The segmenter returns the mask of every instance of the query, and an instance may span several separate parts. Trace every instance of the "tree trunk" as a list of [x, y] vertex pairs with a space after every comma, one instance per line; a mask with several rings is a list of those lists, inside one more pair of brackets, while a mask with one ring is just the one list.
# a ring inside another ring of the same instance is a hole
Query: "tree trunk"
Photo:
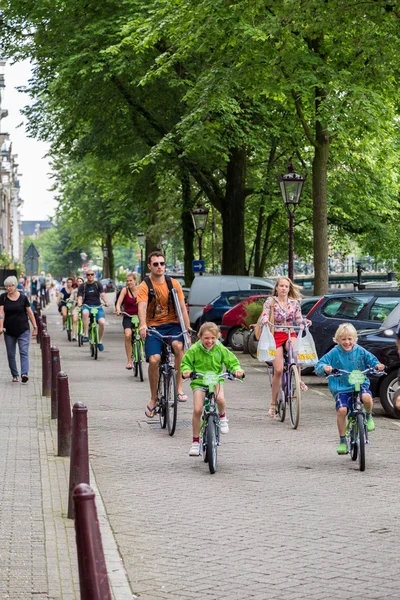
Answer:
[[226, 187], [225, 196], [223, 200], [222, 220], [223, 240], [222, 274], [243, 275], [246, 269], [245, 262], [244, 217], [244, 213], [246, 194], [245, 190], [246, 178], [246, 164], [247, 160], [245, 147], [232, 149], [227, 167]]
[[[107, 234], [103, 247], [103, 278], [114, 278], [114, 262], [113, 243], [112, 234]], [[106, 249], [106, 253], [104, 253], [104, 249]]]
[[185, 286], [190, 287], [193, 279], [192, 264], [194, 257], [193, 245], [194, 235], [194, 227], [192, 218], [190, 212], [192, 210], [194, 203], [191, 192], [190, 179], [188, 172], [183, 172], [181, 177], [182, 189], [182, 200], [183, 198], [181, 218], [184, 252], [184, 262]]
[[313, 215], [314, 259], [314, 267], [315, 271], [314, 284], [314, 294], [318, 295], [322, 295], [327, 292], [329, 287], [328, 270], [328, 228], [327, 205], [327, 175], [330, 141], [326, 130], [318, 120], [316, 126], [316, 135], [317, 145], [314, 152], [312, 175]]

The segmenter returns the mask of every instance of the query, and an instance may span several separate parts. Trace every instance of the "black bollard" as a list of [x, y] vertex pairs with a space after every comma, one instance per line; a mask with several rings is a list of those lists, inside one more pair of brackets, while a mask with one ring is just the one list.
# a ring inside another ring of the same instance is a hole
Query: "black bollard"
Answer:
[[74, 519], [73, 489], [80, 483], [85, 483], [90, 484], [89, 469], [88, 429], [87, 422], [87, 406], [80, 402], [74, 404], [72, 411], [73, 416], [72, 421], [71, 455], [70, 460], [69, 496], [68, 503], [68, 518]]
[[36, 338], [37, 344], [41, 344], [41, 334], [43, 322], [42, 320], [42, 316], [39, 316], [37, 319], [37, 324], [38, 328], [37, 339]]
[[42, 395], [49, 397], [51, 396], [51, 366], [50, 343], [50, 337], [46, 330], [43, 330], [42, 337]]
[[76, 516], [75, 523], [76, 538], [81, 600], [112, 600], [102, 543], [100, 530], [95, 501], [95, 495], [89, 484], [81, 483], [74, 488], [73, 495]]
[[58, 456], [69, 456], [71, 449], [71, 437], [72, 423], [70, 401], [68, 380], [68, 376], [63, 372], [59, 372], [57, 375], [57, 412], [58, 424], [57, 422], [58, 430]]
[[57, 401], [57, 375], [61, 370], [59, 350], [56, 346], [51, 346], [50, 350], [51, 354], [51, 419], [56, 419], [58, 414]]

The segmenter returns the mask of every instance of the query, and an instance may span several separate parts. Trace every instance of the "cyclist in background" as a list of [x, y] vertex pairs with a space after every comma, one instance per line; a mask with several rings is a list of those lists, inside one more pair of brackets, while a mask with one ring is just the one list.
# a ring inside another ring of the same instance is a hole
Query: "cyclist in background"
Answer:
[[85, 281], [80, 276], [76, 278], [75, 285], [72, 291], [70, 296], [70, 300], [72, 304], [72, 341], [77, 341], [76, 330], [78, 320], [79, 312], [77, 296], [79, 286]]
[[61, 289], [57, 299], [57, 303], [59, 307], [59, 311], [62, 316], [62, 328], [64, 331], [67, 315], [67, 308], [66, 304], [70, 297], [73, 290], [74, 280], [72, 277], [69, 277], [66, 282], [65, 286]]
[[98, 308], [96, 319], [99, 325], [99, 343], [98, 347], [99, 351], [104, 351], [103, 339], [105, 323], [105, 315], [101, 303], [102, 299], [107, 308], [109, 305], [107, 300], [107, 296], [99, 282], [94, 280], [95, 274], [90, 270], [86, 273], [87, 277], [87, 281], [81, 284], [78, 289], [78, 307], [82, 307], [82, 315], [84, 330], [84, 336], [83, 341], [88, 343], [89, 313], [91, 308]]
[[[128, 315], [133, 316], [138, 314], [137, 295], [138, 290], [137, 283], [137, 273], [129, 273], [126, 278], [126, 287], [123, 288], [120, 293], [116, 305], [116, 314], [120, 316], [121, 310], [121, 306], [123, 303], [123, 312], [127, 313]], [[132, 332], [131, 319], [124, 314], [122, 324], [124, 330], [125, 342], [125, 348], [127, 359], [126, 369], [132, 369]]]
[[[171, 291], [172, 287], [176, 289], [186, 329], [190, 329], [190, 325], [182, 289], [178, 281], [165, 276], [165, 257], [161, 251], [157, 250], [150, 253], [148, 260], [148, 267], [150, 271], [150, 277], [146, 277], [139, 286], [137, 297], [140, 335], [145, 342], [146, 361], [150, 364], [148, 369], [151, 397], [150, 401], [146, 408], [145, 414], [149, 418], [153, 418], [156, 413], [158, 374], [158, 368], [160, 363], [163, 346], [163, 342], [155, 335], [146, 337], [148, 326], [154, 327], [162, 335], [178, 336], [182, 331], [175, 309]], [[175, 359], [175, 366], [177, 377], [178, 400], [184, 403], [187, 399], [187, 395], [183, 393], [180, 367], [183, 355], [183, 342], [176, 338], [172, 343]], [[154, 291], [150, 295], [150, 289]]]

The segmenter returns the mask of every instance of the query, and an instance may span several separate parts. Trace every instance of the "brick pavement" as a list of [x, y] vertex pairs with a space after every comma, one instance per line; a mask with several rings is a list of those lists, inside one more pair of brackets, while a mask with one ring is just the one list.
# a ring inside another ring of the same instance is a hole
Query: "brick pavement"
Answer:
[[367, 470], [361, 474], [349, 458], [336, 456], [337, 435], [333, 403], [324, 386], [314, 379], [312, 388], [304, 397], [300, 428], [294, 432], [288, 423], [267, 420], [266, 411], [270, 396], [263, 365], [245, 358], [247, 377], [244, 384], [227, 384], [228, 412], [231, 430], [220, 449], [218, 472], [212, 477], [202, 459], [189, 458], [191, 403], [180, 404], [178, 418], [179, 426], [173, 439], [144, 417], [144, 407], [148, 399], [148, 382], [139, 383], [126, 371], [121, 324], [115, 316], [108, 314], [104, 351], [97, 362], [90, 358], [87, 348], [79, 349], [66, 341], [50, 308], [48, 319], [52, 342], [60, 346], [62, 367], [68, 373], [72, 401], [85, 401], [89, 410], [89, 442], [91, 462], [117, 548], [122, 557], [134, 596], [144, 600], [183, 600], [199, 596], [203, 600], [248, 599], [272, 600], [333, 599], [398, 599], [400, 595], [398, 556], [399, 523], [397, 518], [398, 494], [399, 426], [377, 409], [377, 429], [367, 450]]

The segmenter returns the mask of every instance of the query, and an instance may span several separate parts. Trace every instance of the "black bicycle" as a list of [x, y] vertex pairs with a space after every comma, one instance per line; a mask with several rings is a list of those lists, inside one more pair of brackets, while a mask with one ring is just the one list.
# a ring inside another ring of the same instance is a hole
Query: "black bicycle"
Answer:
[[[159, 368], [159, 372], [157, 390], [157, 409], [160, 419], [161, 429], [168, 427], [168, 431], [170, 436], [174, 435], [176, 429], [178, 400], [177, 393], [176, 373], [174, 363], [174, 356], [172, 346], [172, 342], [177, 339], [182, 340], [182, 333], [174, 336], [163, 336], [155, 329], [149, 326], [148, 331], [148, 335], [155, 335], [163, 342], [163, 346]], [[187, 333], [186, 329], [183, 334]]]
[[200, 387], [205, 391], [204, 404], [204, 409], [200, 431], [201, 442], [200, 447], [204, 462], [208, 462], [210, 473], [213, 474], [217, 471], [217, 448], [220, 444], [220, 418], [215, 397], [219, 395], [217, 386], [217, 394], [215, 393], [216, 385], [219, 386], [221, 378], [233, 381], [243, 381], [244, 373], [242, 378], [236, 378], [231, 372], [227, 372], [219, 374], [212, 372], [208, 372], [204, 374], [197, 372], [192, 372], [189, 379], [193, 380], [203, 378], [204, 387]]
[[366, 466], [365, 453], [365, 445], [369, 443], [366, 415], [361, 398], [361, 386], [365, 381], [367, 375], [371, 374], [380, 376], [387, 374], [383, 371], [378, 371], [373, 368], [368, 368], [363, 371], [357, 370], [350, 372], [340, 369], [333, 369], [331, 374], [327, 377], [339, 377], [343, 375], [348, 375], [348, 382], [355, 387], [352, 393], [351, 406], [348, 416], [346, 431], [347, 447], [352, 460], [356, 461], [358, 457], [360, 471], [364, 471]]

